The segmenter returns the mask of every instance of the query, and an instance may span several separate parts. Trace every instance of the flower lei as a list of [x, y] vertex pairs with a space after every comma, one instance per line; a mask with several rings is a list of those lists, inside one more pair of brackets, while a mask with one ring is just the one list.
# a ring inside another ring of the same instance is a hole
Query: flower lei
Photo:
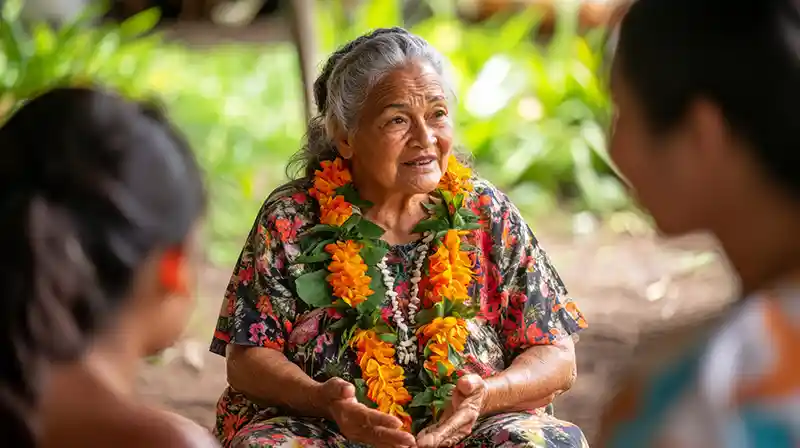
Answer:
[[[436, 421], [449, 400], [461, 367], [468, 333], [466, 320], [474, 316], [476, 310], [469, 302], [469, 289], [474, 276], [470, 247], [461, 241], [471, 230], [478, 228], [478, 218], [465, 204], [466, 195], [472, 191], [471, 171], [452, 156], [448, 159], [448, 168], [434, 193], [434, 202], [425, 206], [431, 216], [417, 225], [413, 231], [423, 235], [423, 244], [418, 247], [413, 264], [407, 322], [404, 317], [394, 290], [395, 279], [385, 260], [389, 247], [381, 238], [384, 230], [364, 217], [361, 210], [372, 205], [360, 199], [352, 184], [352, 177], [342, 158], [324, 162], [317, 171], [309, 194], [318, 201], [320, 212], [319, 223], [306, 232], [301, 240], [302, 255], [294, 262], [310, 265], [313, 269], [296, 279], [297, 295], [310, 306], [334, 308], [343, 317], [329, 327], [343, 336], [341, 354], [349, 347], [355, 350], [362, 377], [355, 380], [359, 401], [402, 420], [406, 431], [430, 418]], [[420, 350], [424, 358], [421, 378], [424, 390], [409, 390], [406, 386], [405, 366], [417, 363]], [[392, 329], [381, 317], [380, 307], [385, 297], [390, 301], [396, 329]]]

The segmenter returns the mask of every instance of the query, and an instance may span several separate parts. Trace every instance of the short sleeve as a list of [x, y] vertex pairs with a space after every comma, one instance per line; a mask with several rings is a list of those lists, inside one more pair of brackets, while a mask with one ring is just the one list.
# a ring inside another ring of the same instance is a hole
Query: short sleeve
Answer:
[[492, 245], [491, 258], [497, 268], [500, 317], [497, 328], [505, 347], [507, 358], [512, 359], [530, 346], [550, 344], [565, 336], [574, 334], [587, 327], [585, 319], [575, 303], [571, 300], [561, 279], [544, 250], [540, 246], [537, 239], [516, 208], [505, 194], [488, 185], [480, 192], [479, 203], [485, 207], [484, 213], [489, 215], [489, 230]]
[[290, 261], [299, 254], [298, 236], [308, 223], [302, 212], [305, 199], [297, 194], [266, 203], [259, 213], [244, 245], [226, 290], [210, 349], [214, 353], [225, 356], [227, 345], [232, 344], [256, 347], [266, 347], [283, 351], [286, 340], [299, 311], [294, 289], [290, 279], [295, 277]]

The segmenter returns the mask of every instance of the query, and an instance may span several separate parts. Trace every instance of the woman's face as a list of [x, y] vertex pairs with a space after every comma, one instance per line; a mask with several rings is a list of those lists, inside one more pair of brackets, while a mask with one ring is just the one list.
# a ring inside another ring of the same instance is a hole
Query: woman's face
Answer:
[[342, 156], [351, 161], [355, 179], [360, 188], [378, 190], [384, 193], [400, 193], [409, 195], [433, 192], [447, 167], [447, 161], [452, 149], [452, 127], [445, 91], [438, 75], [429, 65], [413, 63], [392, 72], [383, 78], [369, 93], [355, 132], [338, 140], [338, 148]]
[[647, 123], [643, 107], [617, 66], [612, 72], [611, 88], [614, 105], [614, 121], [610, 136], [609, 154], [620, 173], [625, 179], [639, 203], [650, 212], [660, 230], [667, 235], [677, 235], [708, 228], [716, 217], [719, 205], [731, 196], [724, 185], [731, 182], [731, 163], [726, 146], [726, 129], [723, 118], [717, 109], [700, 101], [691, 106], [683, 119], [669, 130], [656, 134]]
[[[158, 254], [146, 268], [140, 279], [142, 286], [137, 296], [135, 307], [138, 324], [142, 327], [144, 351], [149, 355], [154, 355], [174, 345], [183, 334], [191, 318], [195, 304], [194, 296], [198, 280], [200, 230], [195, 229], [180, 248], [173, 249], [166, 253]], [[164, 275], [178, 279], [177, 285], [166, 285]], [[166, 256], [173, 259], [165, 262]], [[172, 289], [177, 286], [178, 290]]]

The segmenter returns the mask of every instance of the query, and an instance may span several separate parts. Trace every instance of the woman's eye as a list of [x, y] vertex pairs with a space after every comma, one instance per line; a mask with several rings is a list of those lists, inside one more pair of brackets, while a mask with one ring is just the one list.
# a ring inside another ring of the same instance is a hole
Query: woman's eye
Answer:
[[401, 124], [405, 123], [405, 119], [401, 117], [395, 117], [390, 120], [390, 124]]
[[443, 118], [447, 116], [448, 115], [446, 110], [441, 109], [434, 111], [434, 117], [437, 118]]

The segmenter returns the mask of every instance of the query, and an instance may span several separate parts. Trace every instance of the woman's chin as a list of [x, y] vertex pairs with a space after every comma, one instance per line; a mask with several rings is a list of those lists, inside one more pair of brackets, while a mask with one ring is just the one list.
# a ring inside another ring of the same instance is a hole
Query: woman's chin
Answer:
[[417, 175], [409, 175], [401, 177], [401, 182], [398, 182], [399, 189], [410, 193], [421, 194], [427, 194], [433, 192], [437, 187], [441, 178], [441, 172], [438, 168], [434, 170], [426, 173], [421, 173]]

